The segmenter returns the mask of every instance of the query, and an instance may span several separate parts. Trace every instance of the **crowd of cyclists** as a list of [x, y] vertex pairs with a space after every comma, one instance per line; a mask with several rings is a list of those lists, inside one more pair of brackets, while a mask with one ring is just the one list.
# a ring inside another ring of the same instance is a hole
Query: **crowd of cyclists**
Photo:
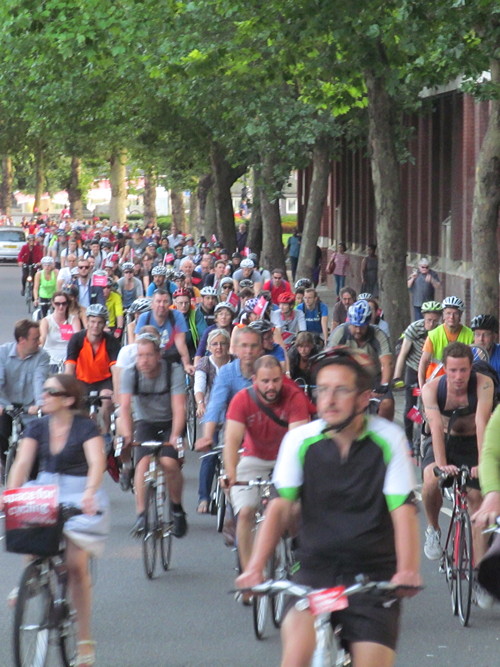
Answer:
[[[461, 323], [465, 306], [457, 296], [421, 301], [440, 282], [425, 259], [407, 281], [415, 318], [401, 335], [395, 355], [378, 297], [337, 281], [338, 296], [331, 313], [311, 280], [302, 277], [291, 284], [285, 267], [263, 267], [248, 247], [225, 249], [219, 241], [183, 234], [174, 227], [163, 233], [153, 225], [131, 229], [97, 221], [84, 225], [66, 218], [59, 222], [31, 222], [19, 258], [22, 296], [32, 275], [34, 315], [15, 324], [14, 341], [0, 346], [0, 451], [5, 466], [13, 423], [6, 406], [23, 405], [25, 430], [5, 488], [37, 483], [58, 483], [61, 496], [78, 503], [86, 514], [69, 520], [65, 531], [72, 598], [77, 613], [79, 649], [77, 666], [95, 664], [95, 650], [90, 627], [90, 598], [87, 559], [101, 548], [109, 528], [108, 501], [101, 485], [104, 470], [118, 468], [121, 489], [134, 489], [135, 513], [132, 535], [145, 531], [144, 477], [150, 452], [141, 442], [162, 441], [160, 460], [167, 484], [175, 537], [182, 538], [188, 532], [182, 468], [188, 418], [186, 397], [192, 394], [201, 432], [194, 446], [203, 453], [222, 447], [224, 483], [231, 510], [226, 515], [225, 541], [236, 545], [240, 569], [238, 599], [248, 605], [277, 541], [287, 531], [293, 535], [299, 569], [295, 580], [319, 589], [351, 584], [359, 573], [406, 587], [401, 595], [414, 595], [419, 586], [419, 531], [415, 505], [416, 463], [422, 459], [422, 500], [427, 521], [424, 554], [433, 561], [442, 557], [439, 515], [442, 499], [433, 468], [453, 476], [464, 463], [471, 468], [469, 506], [476, 519], [473, 542], [477, 567], [488, 547], [481, 529], [500, 514], [500, 476], [495, 414], [500, 372], [499, 323], [492, 314], [477, 314], [468, 327]], [[400, 602], [386, 609], [362, 596], [339, 616], [355, 665], [384, 667], [394, 664]], [[290, 608], [283, 624], [283, 666], [309, 665], [314, 649], [314, 625], [311, 613]], [[216, 457], [201, 458], [196, 512], [209, 514]], [[258, 492], [248, 481], [272, 476], [274, 496], [255, 539], [255, 514]], [[405, 387], [404, 430], [395, 424], [395, 391]], [[97, 394], [100, 405], [97, 423], [82, 414], [82, 406]], [[476, 602], [485, 609], [494, 604], [492, 593], [476, 583]], [[415, 423], [423, 421], [415, 446]], [[9, 600], [15, 606], [17, 593], [14, 589]], [[483, 474], [487, 496], [482, 498]]]

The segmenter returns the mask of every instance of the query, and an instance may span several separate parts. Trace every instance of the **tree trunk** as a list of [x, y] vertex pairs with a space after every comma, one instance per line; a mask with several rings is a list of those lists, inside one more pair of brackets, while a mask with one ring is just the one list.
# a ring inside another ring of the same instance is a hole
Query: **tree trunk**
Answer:
[[175, 224], [178, 230], [184, 232], [185, 230], [185, 223], [186, 223], [184, 207], [184, 197], [182, 192], [171, 190], [170, 193], [170, 197], [172, 213], [172, 223]]
[[144, 220], [145, 224], [152, 224], [156, 225], [157, 220], [156, 201], [156, 175], [151, 171], [146, 173], [144, 177], [143, 210]]
[[215, 204], [213, 187], [207, 193], [205, 205], [205, 215], [203, 228], [204, 234], [209, 242], [212, 235], [217, 235], [217, 226]]
[[285, 257], [282, 239], [281, 218], [279, 206], [279, 197], [275, 194], [269, 195], [270, 192], [276, 193], [281, 191], [281, 184], [276, 184], [274, 173], [274, 169], [275, 163], [271, 155], [266, 155], [263, 160], [262, 175], [263, 184], [260, 193], [262, 218], [263, 236], [263, 246], [259, 264], [271, 270], [274, 268], [281, 268], [285, 269]]
[[124, 224], [126, 221], [127, 195], [126, 171], [127, 155], [126, 151], [122, 149], [113, 154], [110, 161], [111, 168], [110, 175], [111, 194], [110, 209], [110, 220], [112, 224]]
[[69, 199], [71, 217], [79, 220], [83, 220], [83, 209], [82, 192], [80, 187], [81, 167], [81, 158], [72, 155], [71, 162], [71, 166], [70, 177], [67, 185], [68, 201]]
[[252, 203], [251, 216], [248, 232], [247, 245], [251, 250], [253, 252], [260, 256], [262, 249], [263, 236], [262, 225], [262, 216], [260, 194], [260, 188], [255, 186], [261, 179], [260, 169], [254, 168], [253, 178], [254, 188], [254, 194]]
[[330, 166], [330, 159], [331, 141], [319, 137], [313, 149], [312, 164], [313, 170], [308, 201], [303, 228], [299, 259], [296, 274], [298, 278], [313, 278], [313, 273], [316, 263], [316, 250], [328, 189], [328, 182]]
[[231, 187], [236, 180], [245, 173], [246, 167], [232, 167], [226, 160], [222, 148], [214, 142], [211, 147], [211, 161], [213, 184], [213, 189], [217, 229], [217, 237], [231, 253], [236, 247], [236, 231], [234, 217], [234, 211], [232, 203]]
[[[499, 261], [497, 241], [498, 220], [500, 203], [500, 101], [492, 99], [488, 126], [482, 144], [476, 168], [476, 177], [474, 191], [472, 223], [472, 237], [474, 241], [472, 245], [473, 277], [472, 307], [472, 314], [485, 313], [492, 314], [498, 317], [499, 291], [498, 277], [499, 273]], [[500, 61], [492, 59], [490, 65], [492, 83], [498, 86], [500, 82]]]
[[205, 230], [206, 213], [208, 196], [213, 184], [212, 174], [207, 174], [200, 178], [198, 182], [197, 191], [197, 196], [199, 204], [199, 219], [202, 230]]
[[189, 202], [189, 230], [191, 234], [197, 238], [202, 234], [202, 228], [200, 216], [200, 202], [198, 192], [198, 187], [192, 190], [191, 190]]
[[8, 155], [4, 155], [2, 159], [2, 181], [0, 191], [0, 211], [7, 216], [11, 216], [12, 190], [13, 177], [12, 158]]
[[379, 280], [381, 301], [393, 336], [393, 341], [408, 324], [408, 294], [406, 284], [406, 262], [407, 242], [406, 229], [402, 221], [401, 204], [400, 166], [397, 155], [395, 133], [395, 129], [399, 121], [394, 111], [398, 105], [388, 92], [382, 63], [379, 60], [377, 73], [373, 70], [367, 70], [365, 74], [368, 102], [370, 156], [375, 203], [375, 220], [379, 261]]
[[45, 155], [44, 148], [39, 147], [35, 156], [35, 198], [33, 206], [34, 212], [40, 212], [42, 196], [44, 192], [46, 180], [45, 169]]

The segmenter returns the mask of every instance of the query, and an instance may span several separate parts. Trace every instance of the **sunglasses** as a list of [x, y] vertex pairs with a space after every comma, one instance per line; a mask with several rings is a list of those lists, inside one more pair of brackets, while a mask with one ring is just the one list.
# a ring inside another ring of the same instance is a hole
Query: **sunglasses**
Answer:
[[66, 301], [61, 301], [59, 302], [53, 302], [54, 307], [55, 306], [58, 306], [63, 307], [68, 305], [68, 302]]
[[79, 265], [78, 268], [80, 269], [89, 270], [90, 266], [83, 266]]
[[58, 388], [52, 387], [44, 387], [43, 389], [43, 393], [45, 393], [53, 397], [66, 397], [69, 395], [65, 392], [57, 389]]

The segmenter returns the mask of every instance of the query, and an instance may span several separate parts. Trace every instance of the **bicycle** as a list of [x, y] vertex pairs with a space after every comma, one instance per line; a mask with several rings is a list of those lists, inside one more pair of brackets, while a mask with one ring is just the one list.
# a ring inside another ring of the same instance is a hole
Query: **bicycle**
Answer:
[[[41, 666], [46, 664], [50, 645], [58, 645], [63, 665], [69, 667], [75, 664], [77, 652], [76, 633], [76, 614], [67, 595], [68, 583], [68, 575], [64, 557], [65, 548], [63, 540], [55, 555], [34, 558], [25, 569], [20, 581], [14, 615], [13, 635], [14, 667]], [[64, 522], [73, 516], [82, 514], [82, 510], [72, 506], [60, 505], [61, 529]]]
[[316, 647], [310, 667], [348, 667], [352, 664], [349, 652], [342, 644], [341, 636], [342, 626], [337, 626], [333, 630], [331, 622], [331, 613], [346, 607], [347, 598], [355, 594], [368, 593], [379, 595], [382, 599], [384, 604], [391, 605], [397, 598], [397, 592], [401, 590], [421, 590], [422, 587], [401, 586], [387, 582], [378, 582], [370, 581], [360, 574], [353, 585], [346, 588], [342, 586], [326, 589], [316, 589], [292, 582], [287, 579], [277, 580], [268, 580], [258, 585], [246, 590], [258, 596], [265, 596], [288, 595], [299, 598], [294, 607], [300, 611], [309, 609], [314, 616], [314, 625], [316, 636]]
[[209, 511], [211, 515], [216, 516], [216, 522], [217, 532], [221, 533], [223, 529], [226, 507], [226, 496], [224, 488], [222, 484], [222, 478], [224, 477], [223, 462], [222, 458], [223, 446], [218, 446], [209, 452], [200, 456], [200, 460], [210, 457], [216, 457], [214, 472], [214, 481], [212, 487], [211, 495], [209, 501]]
[[[143, 447], [150, 448], [151, 452], [148, 470], [145, 474], [145, 526], [142, 537], [143, 561], [147, 578], [153, 579], [159, 547], [162, 566], [165, 572], [169, 569], [171, 560], [173, 519], [171, 513], [170, 503], [166, 493], [164, 476], [160, 461], [160, 455], [163, 444], [161, 441], [146, 441], [139, 444]], [[167, 499], [168, 504], [167, 515], [165, 520], [165, 503]]]
[[464, 628], [468, 625], [470, 615], [474, 577], [473, 549], [471, 521], [468, 512], [467, 491], [466, 484], [470, 474], [470, 469], [466, 466], [461, 466], [457, 475], [444, 474], [437, 465], [433, 470], [435, 476], [440, 478], [440, 485], [443, 492], [453, 503], [453, 507], [445, 545], [440, 562], [439, 571], [444, 573], [450, 591], [453, 615], [458, 615]]
[[194, 393], [194, 378], [187, 373], [185, 377], [186, 385], [186, 436], [188, 445], [190, 450], [193, 451], [196, 440], [197, 428], [197, 408]]
[[33, 292], [34, 276], [38, 268], [38, 264], [33, 264], [29, 265], [25, 264], [23, 266], [23, 270], [27, 269], [28, 273], [26, 281], [24, 294], [25, 296], [25, 301], [29, 316], [33, 311], [34, 304], [33, 301]]
[[[270, 610], [274, 626], [278, 628], [281, 623], [285, 605], [285, 595], [272, 597], [262, 596], [253, 596], [252, 601], [252, 615], [254, 632], [257, 639], [262, 640], [265, 634], [268, 616]], [[290, 565], [292, 561], [290, 541], [288, 537], [283, 536], [265, 567], [266, 576], [281, 580], [290, 575]], [[255, 513], [255, 530], [257, 531], [260, 524], [265, 519], [265, 510], [270, 499], [272, 483], [270, 479], [264, 480], [259, 476], [255, 480], [235, 482], [235, 486], [245, 486], [257, 488], [258, 492], [258, 502]], [[238, 571], [240, 569], [238, 560]]]
[[20, 437], [23, 428], [22, 419], [22, 415], [24, 412], [24, 407], [20, 404], [13, 404], [4, 408], [4, 414], [8, 415], [12, 420], [12, 426], [11, 435], [9, 439], [9, 446], [6, 454], [6, 458], [2, 481], [4, 485], [6, 482], [16, 455]]

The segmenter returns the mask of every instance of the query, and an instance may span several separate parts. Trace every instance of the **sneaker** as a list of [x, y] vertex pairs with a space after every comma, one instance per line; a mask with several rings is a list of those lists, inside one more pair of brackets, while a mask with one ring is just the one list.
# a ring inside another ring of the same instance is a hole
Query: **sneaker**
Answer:
[[491, 609], [494, 603], [494, 597], [485, 590], [480, 584], [476, 583], [475, 590], [475, 599], [476, 603], [481, 609], [486, 610]]
[[425, 537], [424, 552], [426, 557], [430, 560], [437, 560], [441, 558], [443, 551], [440, 542], [441, 533], [440, 530], [435, 530], [432, 526], [428, 526], [425, 533]]
[[140, 513], [137, 517], [135, 522], [130, 532], [131, 535], [136, 536], [137, 536], [144, 532], [145, 528], [145, 517], [144, 513]]
[[180, 538], [186, 535], [188, 528], [186, 518], [186, 513], [183, 511], [179, 512], [172, 512], [173, 522], [172, 533], [175, 537]]
[[119, 479], [119, 483], [120, 487], [123, 491], [127, 491], [131, 489], [131, 482], [133, 474], [133, 471], [131, 467], [127, 467], [123, 466], [120, 472]]

